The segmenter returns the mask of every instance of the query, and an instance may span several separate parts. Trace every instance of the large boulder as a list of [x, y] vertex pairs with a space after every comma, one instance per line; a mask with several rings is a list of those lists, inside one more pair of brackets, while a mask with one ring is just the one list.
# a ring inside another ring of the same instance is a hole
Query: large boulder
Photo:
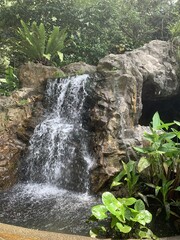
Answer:
[[21, 66], [19, 70], [19, 78], [21, 83], [21, 87], [24, 88], [24, 87], [29, 88], [33, 88], [37, 91], [35, 92], [41, 92], [45, 90], [47, 79], [52, 78], [62, 77], [65, 75], [63, 71], [55, 67], [50, 66], [46, 66], [39, 63], [38, 64], [30, 62], [29, 62], [24, 65]]
[[142, 98], [154, 101], [171, 97], [177, 95], [179, 90], [179, 80], [177, 76], [177, 64], [172, 49], [172, 43], [156, 40], [144, 45], [144, 46], [131, 52], [127, 52], [117, 55], [111, 54], [100, 60], [96, 70], [101, 74], [100, 80], [96, 82], [95, 93], [97, 100], [91, 111], [91, 125], [94, 126], [94, 150], [97, 161], [96, 165], [92, 171], [91, 177], [92, 185], [92, 189], [95, 193], [100, 190], [115, 173], [121, 169], [121, 160], [127, 161], [130, 157], [136, 157], [132, 147], [142, 141], [143, 128], [139, 124], [139, 120], [142, 114], [143, 105]]
[[95, 73], [96, 71], [96, 67], [85, 63], [83, 62], [74, 62], [76, 63], [72, 63], [63, 67], [62, 68], [63, 72], [67, 75], [69, 76], [70, 75], [79, 75], [86, 74]]

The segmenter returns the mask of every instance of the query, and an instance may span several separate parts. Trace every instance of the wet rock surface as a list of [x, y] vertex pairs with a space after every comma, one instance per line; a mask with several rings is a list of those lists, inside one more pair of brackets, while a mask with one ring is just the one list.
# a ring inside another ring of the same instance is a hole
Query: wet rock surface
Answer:
[[1, 121], [0, 122], [0, 190], [6, 189], [13, 185], [17, 180], [17, 176], [20, 158], [23, 151], [25, 150], [31, 136], [35, 127], [39, 121], [41, 116], [43, 112], [43, 108], [42, 101], [43, 96], [39, 94], [38, 95], [34, 93], [33, 89], [29, 88], [22, 88], [21, 90], [14, 92], [11, 96], [7, 97], [0, 97], [0, 117]]

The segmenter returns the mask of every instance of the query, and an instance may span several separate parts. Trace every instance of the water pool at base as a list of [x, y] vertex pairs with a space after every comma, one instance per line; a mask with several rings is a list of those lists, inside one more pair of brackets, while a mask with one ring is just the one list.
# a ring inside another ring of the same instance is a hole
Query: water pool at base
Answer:
[[97, 204], [98, 199], [85, 193], [81, 194], [59, 189], [51, 185], [41, 184], [19, 184], [7, 192], [2, 192], [0, 199], [0, 222], [24, 227], [42, 230], [46, 230], [50, 231], [83, 235], [88, 235], [90, 228], [90, 224], [86, 222], [91, 213], [90, 210], [93, 205]]

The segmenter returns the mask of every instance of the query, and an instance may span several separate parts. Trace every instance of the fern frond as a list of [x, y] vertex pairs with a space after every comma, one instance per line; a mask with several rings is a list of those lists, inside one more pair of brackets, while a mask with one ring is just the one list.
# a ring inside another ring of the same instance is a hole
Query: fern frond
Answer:
[[64, 42], [67, 36], [66, 29], [63, 29], [60, 31], [59, 27], [56, 27], [54, 26], [53, 30], [49, 37], [46, 50], [46, 53], [51, 53], [52, 58], [56, 55], [57, 55], [58, 50], [60, 52], [64, 47]]
[[21, 22], [22, 27], [18, 28], [17, 32], [19, 36], [19, 42], [16, 43], [17, 49], [21, 52], [30, 60], [35, 61], [39, 61], [43, 62], [46, 59], [50, 61], [51, 60], [56, 56], [58, 55], [61, 61], [63, 60], [63, 55], [61, 51], [64, 47], [65, 40], [67, 36], [66, 28], [61, 30], [56, 26], [55, 25], [47, 40], [46, 32], [45, 28], [43, 23], [42, 23], [38, 26], [36, 22], [33, 22], [30, 26], [26, 24], [22, 19]]

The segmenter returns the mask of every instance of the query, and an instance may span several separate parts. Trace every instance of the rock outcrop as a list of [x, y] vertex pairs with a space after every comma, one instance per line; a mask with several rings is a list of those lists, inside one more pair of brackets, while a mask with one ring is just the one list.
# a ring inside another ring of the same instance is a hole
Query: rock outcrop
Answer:
[[[142, 143], [143, 130], [148, 127], [140, 125], [148, 125], [149, 119], [157, 109], [157, 104], [173, 99], [174, 106], [180, 106], [178, 68], [177, 64], [171, 43], [162, 41], [155, 40], [138, 49], [118, 55], [111, 54], [100, 60], [97, 68], [83, 63], [77, 63], [71, 64], [60, 69], [53, 67], [46, 67], [39, 64], [33, 64], [29, 63], [21, 67], [20, 72], [20, 77], [22, 89], [13, 93], [11, 97], [0, 97], [0, 190], [13, 185], [17, 178], [17, 171], [20, 157], [27, 145], [30, 137], [35, 127], [39, 121], [43, 113], [43, 95], [47, 79], [51, 78], [88, 73], [94, 73], [89, 92], [90, 96], [87, 102], [88, 115], [84, 117], [84, 125], [92, 134], [91, 149], [97, 162], [91, 172], [92, 191], [97, 192], [104, 187], [112, 176], [121, 169], [121, 160], [127, 161], [130, 158], [137, 158], [132, 146]], [[169, 107], [168, 117], [173, 111], [173, 118], [177, 116], [176, 120], [180, 120], [180, 113], [174, 108]], [[149, 116], [143, 116], [145, 111]], [[148, 110], [143, 111], [148, 106]], [[167, 115], [165, 109], [164, 116]]]
[[0, 190], [6, 189], [14, 184], [17, 180], [17, 175], [20, 157], [22, 152], [24, 151], [32, 134], [34, 129], [38, 122], [43, 111], [42, 100], [43, 95], [36, 94], [32, 88], [23, 88], [20, 90], [15, 92], [9, 97], [0, 97], [0, 120], [1, 118], [0, 125]]
[[94, 126], [94, 147], [95, 155], [98, 160], [96, 167], [92, 171], [92, 190], [95, 192], [99, 191], [107, 182], [110, 177], [120, 170], [122, 160], [127, 160], [132, 157], [136, 157], [132, 147], [142, 141], [143, 127], [139, 126], [139, 121], [142, 114], [143, 104], [143, 99], [154, 101], [171, 97], [179, 94], [179, 80], [177, 76], [177, 64], [172, 49], [171, 43], [162, 41], [155, 40], [136, 50], [117, 55], [111, 54], [100, 60], [96, 70], [101, 74], [101, 78], [97, 83], [95, 90], [95, 95], [98, 100], [91, 111], [91, 125]]
[[62, 77], [65, 76], [64, 72], [61, 70], [55, 67], [47, 66], [45, 66], [39, 63], [37, 64], [30, 62], [26, 64], [21, 66], [19, 70], [19, 78], [21, 83], [21, 87], [31, 88], [35, 89], [36, 92], [38, 92], [42, 93], [45, 89], [47, 79], [52, 78]]

